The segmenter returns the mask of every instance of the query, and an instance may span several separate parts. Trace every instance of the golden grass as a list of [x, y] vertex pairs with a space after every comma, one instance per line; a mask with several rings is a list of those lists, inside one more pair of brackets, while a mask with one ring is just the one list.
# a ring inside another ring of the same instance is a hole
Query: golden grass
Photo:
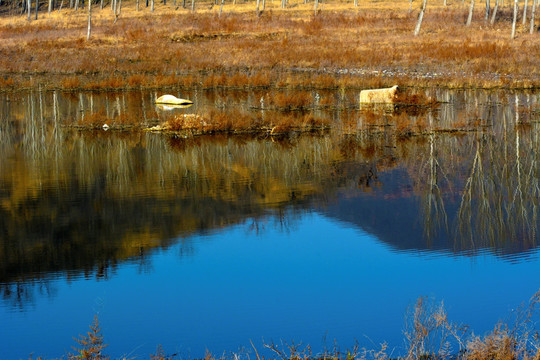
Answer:
[[[444, 8], [440, 0], [429, 3], [420, 37], [413, 36], [419, 4], [415, 3], [412, 13], [408, 13], [409, 1], [361, 0], [355, 9], [352, 2], [332, 1], [321, 4], [322, 10], [316, 17], [313, 13], [313, 4], [298, 0], [289, 2], [287, 9], [280, 9], [280, 1], [268, 2], [262, 16], [256, 17], [254, 2], [226, 3], [220, 17], [219, 7], [208, 1], [197, 1], [196, 11], [159, 3], [153, 13], [143, 6], [136, 12], [134, 0], [122, 2], [122, 13], [116, 23], [110, 8], [94, 8], [92, 38], [86, 42], [87, 11], [64, 9], [49, 14], [42, 12], [37, 21], [28, 22], [23, 14], [0, 17], [0, 31], [3, 43], [0, 52], [0, 79], [10, 77], [11, 81], [0, 81], [0, 88], [43, 85], [71, 89], [178, 87], [300, 87], [304, 88], [371, 87], [390, 86], [394, 84], [417, 86], [439, 85], [451, 87], [539, 87], [540, 71], [536, 61], [540, 56], [540, 38], [537, 33], [530, 35], [519, 25], [518, 39], [510, 40], [510, 8], [507, 3], [499, 11], [499, 20], [492, 26], [483, 22], [483, 6], [477, 6], [473, 24], [469, 28], [464, 25], [468, 7], [457, 1]], [[31, 74], [39, 80], [29, 83], [10, 74]]]

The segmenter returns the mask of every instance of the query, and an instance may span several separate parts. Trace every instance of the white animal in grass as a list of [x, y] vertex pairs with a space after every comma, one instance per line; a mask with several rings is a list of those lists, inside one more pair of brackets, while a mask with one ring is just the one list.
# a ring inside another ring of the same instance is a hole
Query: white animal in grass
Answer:
[[397, 85], [395, 85], [390, 88], [363, 90], [360, 93], [360, 103], [381, 103], [390, 104], [395, 103], [399, 89]]
[[156, 99], [156, 104], [178, 105], [190, 105], [194, 103], [190, 100], [178, 98], [172, 95], [163, 95]]

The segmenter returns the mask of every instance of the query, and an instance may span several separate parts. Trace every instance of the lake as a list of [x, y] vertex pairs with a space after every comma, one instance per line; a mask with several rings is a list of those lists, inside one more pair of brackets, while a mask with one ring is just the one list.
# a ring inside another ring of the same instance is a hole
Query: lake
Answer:
[[[29, 355], [56, 358], [72, 351], [77, 335], [85, 333], [97, 313], [111, 358], [147, 358], [161, 344], [167, 354], [200, 359], [208, 350], [217, 356], [234, 354], [255, 358], [254, 347], [264, 354], [265, 344], [310, 346], [314, 354], [339, 347], [340, 352], [357, 345], [375, 350], [386, 342], [390, 356], [402, 355], [406, 348], [403, 332], [407, 313], [421, 295], [436, 303], [443, 301], [450, 321], [469, 325], [475, 334], [485, 334], [500, 320], [505, 321], [540, 288], [539, 181], [540, 94], [527, 92], [427, 89], [426, 93], [442, 102], [437, 109], [407, 112], [403, 116], [426, 123], [432, 129], [451, 128], [454, 123], [473, 123], [477, 131], [463, 132], [441, 131], [419, 136], [401, 136], [393, 131], [391, 114], [378, 114], [391, 124], [374, 132], [357, 130], [371, 119], [357, 108], [358, 90], [310, 91], [313, 107], [292, 113], [264, 107], [269, 90], [233, 90], [191, 91], [181, 94], [195, 102], [191, 108], [168, 110], [154, 107], [153, 100], [163, 92], [139, 91], [113, 93], [24, 91], [0, 94], [0, 350], [2, 359], [27, 359]], [[251, 115], [273, 119], [307, 113], [333, 124], [328, 132], [276, 137], [265, 135], [172, 136], [141, 131], [178, 114], [211, 111], [232, 117]], [[104, 122], [112, 126], [107, 132], [100, 127]]]

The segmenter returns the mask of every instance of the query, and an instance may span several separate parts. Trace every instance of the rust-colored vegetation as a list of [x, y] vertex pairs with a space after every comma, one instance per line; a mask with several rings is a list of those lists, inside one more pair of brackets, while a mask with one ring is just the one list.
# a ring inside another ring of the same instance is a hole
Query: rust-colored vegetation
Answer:
[[26, 15], [21, 13], [20, 3], [3, 2], [0, 23], [2, 46], [0, 50], [0, 89], [31, 87], [83, 89], [227, 87], [236, 88], [281, 87], [310, 89], [347, 87], [361, 88], [390, 86], [395, 83], [406, 86], [485, 87], [511, 87], [530, 88], [540, 86], [540, 69], [537, 64], [540, 53], [540, 37], [535, 29], [529, 34], [529, 17], [526, 26], [521, 25], [520, 15], [517, 37], [511, 40], [511, 2], [500, 4], [497, 18], [493, 25], [483, 20], [484, 6], [476, 6], [472, 26], [465, 26], [468, 9], [467, 3], [449, 1], [446, 7], [441, 0], [429, 3], [419, 37], [413, 35], [419, 9], [417, 2], [409, 12], [409, 0], [383, 1], [360, 0], [356, 8], [352, 2], [330, 1], [314, 16], [312, 4], [299, 0], [288, 1], [286, 9], [280, 9], [280, 2], [267, 2], [261, 16], [256, 15], [254, 1], [225, 3], [222, 13], [210, 0], [196, 1], [195, 12], [169, 2], [156, 4], [154, 13], [142, 5], [138, 11], [134, 0], [123, 1], [120, 16], [115, 17], [108, 3], [103, 10], [96, 4], [92, 13], [92, 36], [86, 41], [87, 9], [55, 8], [49, 15], [41, 3], [38, 20], [28, 21]]
[[[501, 322], [495, 325], [494, 329], [483, 336], [478, 336], [469, 332], [468, 326], [454, 323], [450, 321], [443, 303], [438, 303], [421, 296], [408, 311], [405, 318], [404, 339], [406, 345], [405, 354], [394, 358], [401, 360], [430, 359], [489, 360], [536, 360], [540, 358], [540, 344], [534, 325], [538, 315], [536, 307], [540, 301], [540, 290], [527, 303], [518, 309], [512, 322], [506, 323]], [[356, 346], [342, 353], [337, 347], [315, 356], [309, 344], [303, 347], [296, 345], [277, 345], [272, 342], [263, 345], [271, 354], [267, 359], [296, 360], [308, 360], [319, 359], [338, 360], [342, 359], [357, 360], [371, 359], [376, 360], [389, 359], [391, 354], [387, 354], [387, 344], [382, 344], [379, 349], [367, 349]], [[73, 347], [77, 354], [69, 354], [68, 359], [109, 359], [104, 353], [106, 345], [96, 316], [86, 336], [81, 336], [76, 340], [80, 347]], [[150, 355], [150, 360], [170, 360], [179, 358], [177, 354], [167, 354], [160, 344], [155, 353]], [[215, 356], [207, 350], [204, 360], [216, 360]], [[230, 356], [223, 355], [219, 360], [237, 359], [237, 353]], [[259, 359], [258, 351], [252, 343], [254, 351]]]
[[169, 133], [179, 133], [187, 135], [220, 134], [252, 134], [281, 135], [292, 133], [303, 133], [324, 131], [330, 129], [330, 124], [328, 120], [316, 117], [311, 114], [305, 114], [297, 112], [282, 114], [269, 114], [266, 116], [260, 116], [237, 110], [228, 111], [220, 110], [210, 110], [201, 115], [197, 114], [182, 114], [173, 116], [162, 124], [146, 129], [147, 131], [151, 131]]

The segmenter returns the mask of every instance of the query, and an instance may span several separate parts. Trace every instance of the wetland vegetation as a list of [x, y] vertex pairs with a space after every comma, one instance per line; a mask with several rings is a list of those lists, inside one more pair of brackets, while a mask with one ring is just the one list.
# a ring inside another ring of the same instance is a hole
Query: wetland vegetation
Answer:
[[[266, 1], [262, 12], [256, 14], [254, 1], [237, 1], [224, 3], [222, 8], [212, 1], [193, 1], [194, 8], [170, 2], [156, 3], [152, 10], [134, 1], [120, 2], [121, 15], [117, 16], [118, 2], [92, 3], [92, 36], [87, 40], [88, 10], [77, 7], [78, 0], [65, 4], [49, 3], [55, 10], [47, 11], [44, 1], [38, 2], [40, 15], [35, 21], [22, 14], [27, 2], [3, 1], [0, 5], [0, 30], [2, 34], [0, 53], [0, 88], [6, 90], [25, 88], [53, 88], [102, 91], [108, 89], [172, 88], [176, 89], [245, 88], [363, 88], [393, 86], [423, 86], [503, 88], [538, 88], [540, 79], [537, 60], [540, 56], [540, 38], [537, 31], [532, 4], [525, 3], [520, 9], [516, 35], [511, 38], [513, 4], [507, 0], [475, 8], [462, 1], [429, 1], [419, 36], [415, 36], [413, 30], [417, 21], [420, 3], [409, 1], [332, 1], [317, 3], [318, 11], [313, 13], [314, 2], [303, 1]], [[485, 14], [494, 12], [498, 15], [493, 22], [485, 20]], [[469, 26], [466, 21], [471, 8], [473, 12], [472, 22]]]

